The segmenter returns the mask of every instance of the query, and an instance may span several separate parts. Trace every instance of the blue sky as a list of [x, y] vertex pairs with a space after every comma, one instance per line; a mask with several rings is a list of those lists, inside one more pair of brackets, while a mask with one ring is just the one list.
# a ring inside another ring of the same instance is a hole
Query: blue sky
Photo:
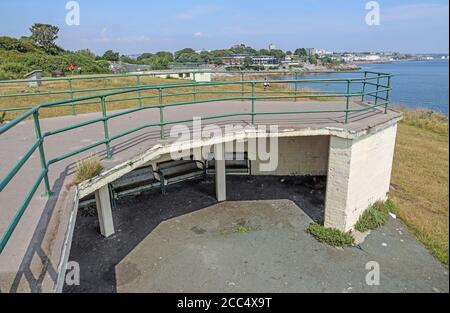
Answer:
[[99, 54], [110, 48], [127, 54], [165, 50], [174, 51], [181, 48], [208, 49], [227, 48], [234, 44], [245, 43], [256, 48], [267, 47], [270, 42], [285, 50], [301, 47], [314, 47], [337, 51], [394, 51], [418, 53], [423, 52], [447, 53], [449, 49], [449, 15], [448, 1], [438, 0], [379, 0], [381, 11], [381, 25], [369, 27], [365, 22], [367, 0], [286, 0], [282, 1], [254, 0], [126, 0], [79, 0], [81, 11], [81, 23], [78, 27], [65, 25], [66, 0], [0, 0], [0, 34], [17, 37], [29, 34], [29, 26], [36, 22], [49, 23], [60, 27], [59, 45], [66, 49], [77, 50], [86, 47]]

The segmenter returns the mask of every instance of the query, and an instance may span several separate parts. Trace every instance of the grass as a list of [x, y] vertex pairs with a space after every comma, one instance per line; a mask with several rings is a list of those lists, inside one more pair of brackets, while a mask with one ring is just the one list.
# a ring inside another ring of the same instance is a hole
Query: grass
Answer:
[[448, 118], [440, 113], [428, 110], [420, 109], [416, 110], [412, 110], [401, 107], [396, 108], [404, 114], [403, 124], [413, 126], [419, 128], [439, 134], [444, 135], [448, 134], [449, 130]]
[[[0, 97], [0, 108], [28, 108], [39, 104], [70, 99], [70, 93], [50, 95], [44, 93], [58, 91], [67, 92], [69, 88], [67, 81], [43, 81], [41, 88], [29, 87], [27, 82], [0, 84], [0, 95], [17, 94], [21, 95], [14, 97]], [[107, 98], [107, 110], [114, 110], [135, 108], [142, 104], [149, 106], [159, 104], [158, 93], [157, 89], [138, 92], [132, 92]], [[104, 88], [123, 88], [136, 86], [137, 81], [136, 77], [111, 77], [107, 78], [95, 78], [72, 81], [73, 90]], [[213, 94], [198, 94], [196, 100], [205, 100], [214, 98], [241, 97], [242, 84], [230, 85], [197, 87], [197, 92], [213, 92]], [[193, 101], [193, 95], [173, 95], [177, 93], [186, 93], [193, 92], [193, 86], [184, 88], [170, 89], [164, 90], [163, 103]], [[257, 84], [255, 90], [255, 96], [282, 96], [287, 91], [292, 89], [286, 84], [273, 84], [266, 92], [261, 84]], [[72, 106], [63, 106], [41, 109], [40, 114], [41, 118], [72, 115]], [[147, 77], [142, 76], [139, 81], [143, 85], [152, 85], [182, 83], [193, 83], [189, 80], [170, 79]], [[100, 112], [101, 108], [99, 98], [93, 104], [76, 104], [75, 109], [77, 114]], [[106, 91], [90, 91], [73, 93], [75, 98], [97, 95], [121, 90], [121, 89]], [[305, 98], [298, 98], [299, 101], [318, 100], [317, 98], [308, 98], [308, 93], [315, 93], [311, 89], [299, 89], [298, 93], [302, 93]], [[10, 120], [22, 114], [25, 110], [7, 112], [5, 119]], [[251, 97], [251, 86], [246, 83], [244, 96]], [[127, 100], [131, 98], [137, 98], [139, 94], [143, 97], [153, 97], [145, 99], [141, 102], [137, 99]], [[319, 99], [326, 102], [334, 99], [324, 97]]]
[[351, 246], [354, 244], [355, 240], [351, 233], [345, 233], [337, 229], [331, 228], [327, 228], [323, 226], [316, 223], [312, 223], [306, 230], [307, 233], [311, 235], [315, 238], [320, 242], [325, 243], [331, 246], [336, 247], [340, 247]]
[[398, 209], [398, 216], [409, 228], [420, 241], [429, 249], [431, 253], [443, 263], [449, 265], [449, 150], [448, 119], [437, 113], [424, 113], [425, 111], [418, 111], [408, 111], [405, 120], [399, 124], [393, 170], [390, 197], [395, 203]]
[[70, 185], [74, 186], [79, 184], [84, 181], [88, 180], [100, 174], [103, 169], [103, 167], [100, 159], [96, 157], [91, 157], [86, 159], [79, 162], [78, 162], [77, 166], [77, 170], [75, 178]]
[[385, 202], [380, 201], [373, 204], [370, 208], [366, 210], [355, 225], [355, 229], [361, 232], [365, 232], [369, 230], [373, 230], [384, 226], [387, 221], [389, 217], [389, 213], [394, 213], [395, 215], [398, 211], [395, 205], [390, 199]]

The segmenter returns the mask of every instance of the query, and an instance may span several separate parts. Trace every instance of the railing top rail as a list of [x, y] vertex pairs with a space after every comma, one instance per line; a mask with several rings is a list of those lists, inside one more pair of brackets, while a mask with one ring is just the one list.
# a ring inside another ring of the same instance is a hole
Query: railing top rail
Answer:
[[363, 73], [380, 74], [389, 76], [393, 75], [386, 73], [381, 73], [370, 71], [308, 71], [290, 70], [244, 71], [209, 70], [199, 70], [193, 69], [187, 70], [169, 71], [151, 71], [121, 74], [110, 74], [88, 75], [77, 76], [57, 77], [43, 77], [39, 79], [27, 79], [5, 80], [0, 80], [0, 84], [5, 84], [24, 83], [42, 81], [40, 82], [59, 81], [67, 81], [69, 80], [74, 81], [81, 80], [104, 79], [116, 78], [137, 77], [165, 75], [185, 74], [189, 73], [202, 74], [208, 73], [213, 74], [254, 74], [258, 75], [269, 74], [300, 74], [304, 75], [313, 74], [328, 74], [332, 73], [339, 74], [365, 74]]

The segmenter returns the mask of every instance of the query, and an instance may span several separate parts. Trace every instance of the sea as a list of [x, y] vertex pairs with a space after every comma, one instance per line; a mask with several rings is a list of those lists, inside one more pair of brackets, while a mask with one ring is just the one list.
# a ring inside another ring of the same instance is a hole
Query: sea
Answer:
[[[388, 73], [394, 75], [391, 82], [392, 86], [391, 99], [391, 104], [412, 108], [421, 108], [436, 111], [448, 116], [449, 114], [449, 60], [437, 60], [411, 61], [398, 61], [389, 63], [377, 64], [358, 64], [362, 71], [368, 71]], [[355, 77], [361, 77], [361, 74], [347, 73], [323, 73], [319, 74], [304, 74], [300, 79], [307, 79], [312, 78], [321, 79]], [[321, 84], [315, 84], [307, 87], [318, 90], [326, 89], [328, 91], [343, 91], [344, 86], [325, 86]]]

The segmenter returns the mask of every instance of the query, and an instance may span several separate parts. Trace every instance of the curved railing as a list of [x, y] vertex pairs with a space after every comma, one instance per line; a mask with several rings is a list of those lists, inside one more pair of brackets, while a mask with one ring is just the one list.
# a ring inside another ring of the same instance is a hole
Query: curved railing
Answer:
[[[201, 117], [206, 120], [240, 116], [248, 116], [254, 124], [256, 116], [267, 115], [328, 113], [344, 112], [344, 123], [348, 123], [350, 113], [368, 110], [379, 107], [387, 114], [391, 89], [391, 74], [368, 72], [362, 72], [363, 77], [330, 79], [312, 79], [231, 81], [196, 83], [178, 83], [135, 87], [125, 90], [49, 103], [40, 104], [29, 109], [20, 116], [6, 124], [0, 126], [0, 138], [7, 135], [10, 130], [20, 123], [28, 119], [33, 119], [36, 139], [33, 144], [0, 181], [0, 191], [1, 193], [35, 152], [39, 152], [41, 168], [34, 183], [1, 237], [0, 242], [0, 253], [2, 252], [41, 183], [44, 182], [45, 190], [47, 195], [52, 194], [48, 174], [52, 165], [102, 145], [106, 147], [106, 158], [111, 159], [111, 142], [144, 129], [157, 126], [160, 130], [160, 137], [164, 139], [164, 127], [170, 125], [193, 122], [193, 119], [178, 120], [165, 120], [164, 115], [164, 109], [170, 107], [188, 106], [193, 104], [223, 101], [251, 101], [251, 110], [247, 113], [237, 112]], [[44, 141], [49, 137], [85, 126], [102, 122], [104, 131], [104, 139], [84, 147], [47, 160], [44, 147]], [[62, 128], [42, 132], [40, 124], [40, 111], [45, 109], [68, 106], [74, 107], [78, 105], [93, 105], [98, 103], [101, 105], [102, 116]], [[257, 110], [256, 102], [266, 100], [282, 100], [291, 99], [295, 101], [302, 98], [315, 99], [344, 99], [342, 110], [310, 110], [263, 112]], [[111, 136], [109, 132], [109, 120], [144, 110], [158, 110], [160, 118], [158, 122], [142, 124], [132, 129]], [[297, 87], [302, 84], [320, 84], [324, 85], [337, 84], [343, 85], [344, 92], [328, 91], [303, 91]], [[136, 107], [108, 113], [107, 102], [131, 100], [138, 100]], [[290, 88], [266, 91], [262, 91], [257, 88], [268, 82], [272, 86], [279, 84], [287, 84]], [[350, 108], [351, 101], [356, 97], [364, 106], [356, 108]], [[126, 98], [114, 99], [114, 97], [138, 92], [138, 98]], [[175, 97], [187, 97], [193, 97], [188, 101], [169, 101]], [[145, 104], [147, 99], [157, 99], [157, 104]], [[228, 91], [233, 86], [239, 86], [239, 91]], [[145, 96], [144, 93], [151, 91], [157, 94]], [[213, 87], [225, 88], [225, 90], [217, 90]], [[226, 95], [220, 97], [215, 95]], [[172, 92], [178, 90], [182, 92]]]

